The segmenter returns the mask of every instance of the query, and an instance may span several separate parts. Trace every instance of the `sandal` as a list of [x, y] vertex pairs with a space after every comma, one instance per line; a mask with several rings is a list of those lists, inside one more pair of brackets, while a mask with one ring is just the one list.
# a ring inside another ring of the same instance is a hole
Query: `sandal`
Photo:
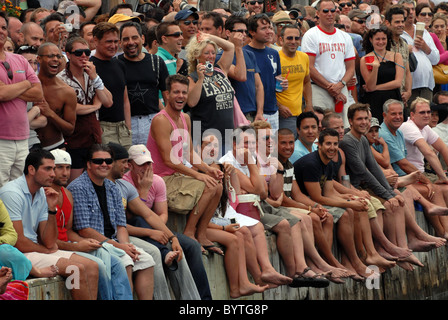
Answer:
[[297, 274], [293, 277], [293, 281], [289, 284], [289, 286], [294, 288], [299, 287], [310, 287], [321, 288], [328, 287], [330, 282], [319, 274], [315, 274], [315, 275], [310, 277], [305, 275], [309, 270], [310, 272], [312, 268], [306, 267], [303, 272]]

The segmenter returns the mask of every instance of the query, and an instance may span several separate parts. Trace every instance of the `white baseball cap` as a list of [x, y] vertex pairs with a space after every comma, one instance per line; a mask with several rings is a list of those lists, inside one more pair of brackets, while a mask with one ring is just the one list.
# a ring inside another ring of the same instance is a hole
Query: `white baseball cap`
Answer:
[[55, 158], [55, 164], [67, 164], [71, 165], [72, 164], [71, 157], [69, 153], [61, 149], [55, 149], [51, 151], [51, 152]]
[[137, 145], [134, 145], [130, 147], [128, 151], [129, 155], [129, 159], [131, 159], [135, 161], [138, 165], [142, 165], [147, 162], [153, 162], [150, 151], [149, 151], [145, 145], [141, 144]]

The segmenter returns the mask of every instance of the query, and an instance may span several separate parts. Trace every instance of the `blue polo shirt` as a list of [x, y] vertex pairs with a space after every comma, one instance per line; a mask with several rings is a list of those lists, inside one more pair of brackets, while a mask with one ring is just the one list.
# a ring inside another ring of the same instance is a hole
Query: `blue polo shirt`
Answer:
[[38, 242], [38, 236], [37, 231], [40, 222], [48, 220], [48, 207], [44, 189], [40, 188], [36, 193], [33, 200], [32, 195], [29, 190], [26, 180], [25, 175], [22, 176], [5, 184], [0, 190], [0, 199], [3, 201], [12, 221], [22, 221], [24, 234], [27, 238], [36, 243]]

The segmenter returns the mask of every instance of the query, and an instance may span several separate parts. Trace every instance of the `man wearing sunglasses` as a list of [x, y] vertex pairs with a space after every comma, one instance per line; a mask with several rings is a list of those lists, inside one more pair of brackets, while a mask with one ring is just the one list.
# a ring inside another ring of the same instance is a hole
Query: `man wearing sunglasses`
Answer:
[[198, 30], [198, 26], [199, 16], [196, 10], [190, 9], [186, 10], [182, 10], [177, 13], [174, 18], [175, 21], [179, 22], [179, 26], [183, 34], [182, 49], [178, 57], [186, 60], [186, 52], [185, 48], [192, 36], [195, 36]]
[[349, 12], [348, 15], [351, 21], [351, 25], [350, 29], [352, 33], [355, 33], [364, 36], [365, 33], [367, 29], [366, 24], [366, 20], [369, 16], [369, 14], [368, 14], [363, 11], [358, 9], [354, 9]]
[[[297, 117], [304, 111], [313, 111], [311, 85], [309, 71], [309, 59], [306, 54], [297, 50], [300, 43], [301, 35], [301, 30], [296, 26], [292, 25], [288, 25], [282, 28], [280, 36], [282, 48], [279, 52], [282, 69], [282, 76], [288, 78], [288, 89], [281, 92], [276, 92], [277, 102], [279, 109], [279, 128], [288, 128], [295, 133], [294, 136], [297, 137], [296, 124]], [[304, 97], [305, 105], [301, 104]]]
[[27, 102], [34, 102], [42, 100], [43, 96], [42, 88], [39, 79], [30, 65], [24, 57], [6, 52], [3, 49], [8, 35], [6, 16], [0, 12], [0, 33], [2, 36], [0, 42], [0, 106], [0, 125], [1, 129], [0, 140], [0, 176], [0, 186], [21, 176], [28, 151], [29, 123], [27, 115]]
[[86, 40], [80, 37], [74, 37], [69, 39], [66, 45], [66, 54], [69, 61], [63, 71], [57, 75], [68, 85], [73, 88], [77, 95], [77, 105], [76, 110], [77, 116], [73, 134], [65, 138], [67, 151], [71, 156], [72, 162], [70, 181], [71, 181], [80, 175], [84, 170], [87, 155], [87, 151], [94, 143], [101, 143], [101, 137], [102, 131], [95, 112], [102, 106], [109, 108], [113, 102], [111, 92], [105, 87], [101, 78], [97, 73], [95, 65], [89, 60], [90, 54], [89, 44]]
[[302, 42], [302, 51], [308, 54], [310, 65], [310, 72], [312, 87], [312, 98], [313, 104], [334, 111], [336, 105], [343, 104], [343, 113], [344, 125], [348, 128], [348, 120], [346, 114], [346, 110], [348, 107], [348, 97], [347, 82], [353, 78], [355, 71], [355, 59], [356, 59], [353, 41], [348, 34], [334, 27], [335, 20], [336, 6], [332, 0], [321, 0], [316, 7], [319, 20], [318, 26], [312, 28], [304, 34]]
[[158, 45], [159, 45], [157, 55], [161, 57], [164, 61], [170, 75], [173, 75], [177, 73], [177, 61], [176, 57], [180, 52], [182, 50], [183, 34], [179, 26], [176, 22], [161, 22], [156, 28], [156, 33]]
[[[159, 98], [159, 90], [166, 99], [166, 84], [164, 80], [169, 76], [168, 71], [162, 58], [156, 55], [142, 52], [144, 38], [140, 24], [133, 22], [125, 22], [120, 29], [121, 46], [124, 53], [117, 58], [124, 63], [126, 70], [126, 81], [128, 88], [128, 94], [131, 107], [132, 144], [146, 144], [148, 138], [150, 125], [153, 118], [159, 111], [163, 109], [163, 105]], [[145, 72], [140, 71], [145, 70]]]
[[264, 1], [262, 0], [248, 0], [244, 2], [245, 8], [248, 10], [249, 14], [250, 15], [259, 14], [263, 12], [264, 6]]
[[73, 195], [73, 229], [78, 232], [80, 236], [97, 240], [101, 243], [107, 243], [126, 252], [120, 258], [127, 271], [130, 284], [135, 291], [139, 300], [152, 300], [154, 287], [153, 276], [154, 259], [144, 250], [134, 245], [126, 228], [126, 216], [120, 191], [116, 185], [107, 178], [112, 168], [114, 154], [110, 146], [94, 144], [89, 150], [87, 158], [86, 169], [83, 174], [69, 184], [67, 188]]

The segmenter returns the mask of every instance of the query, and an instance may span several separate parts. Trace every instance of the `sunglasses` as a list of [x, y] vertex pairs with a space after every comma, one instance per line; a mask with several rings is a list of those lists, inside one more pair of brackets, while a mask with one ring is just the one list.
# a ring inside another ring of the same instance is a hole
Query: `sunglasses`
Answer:
[[336, 9], [334, 8], [332, 9], [322, 9], [322, 12], [326, 14], [330, 12], [333, 13], [335, 13]]
[[233, 29], [229, 31], [234, 32], [245, 33], [246, 35], [248, 34], [248, 30], [244, 29]]
[[338, 5], [343, 8], [346, 6], [349, 7], [353, 6], [352, 5], [352, 3], [350, 2], [346, 2], [348, 3], [339, 3]]
[[13, 73], [8, 62], [5, 61], [3, 62], [2, 63], [5, 68], [7, 72], [7, 75], [10, 80], [13, 80]]
[[17, 52], [18, 54], [23, 53], [36, 53], [38, 49], [38, 47], [34, 46], [25, 45], [20, 47], [19, 48]]
[[425, 16], [423, 17], [427, 16], [432, 17], [434, 14], [431, 12], [422, 12], [418, 15]]
[[97, 165], [102, 165], [104, 161], [107, 164], [105, 165], [110, 165], [112, 164], [114, 160], [111, 158], [94, 158], [89, 161]]
[[257, 3], [260, 5], [264, 3], [264, 1], [248, 1], [247, 4], [254, 5]]
[[56, 57], [58, 59], [64, 58], [63, 57], [63, 56], [59, 54], [42, 54], [38, 56], [44, 56], [50, 58], [48, 59], [52, 59]]
[[91, 52], [91, 50], [89, 49], [78, 49], [70, 53], [72, 54], [76, 55], [74, 56], [80, 57], [84, 54], [88, 57], [90, 56]]
[[289, 41], [295, 40], [296, 41], [297, 41], [301, 39], [301, 37], [297, 36], [288, 36], [284, 38]]
[[177, 38], [183, 35], [183, 32], [174, 32], [176, 33], [168, 34], [167, 34], [163, 36], [169, 37], [173, 37]]
[[360, 19], [358, 20], [352, 20], [355, 22], [359, 24], [365, 24], [366, 22], [366, 20]]
[[422, 115], [427, 114], [431, 114], [431, 111], [419, 111], [421, 112], [417, 112]]
[[195, 25], [199, 24], [198, 23], [198, 20], [185, 20], [187, 21], [183, 21], [183, 24], [187, 26], [191, 24], [192, 22], [194, 26]]

